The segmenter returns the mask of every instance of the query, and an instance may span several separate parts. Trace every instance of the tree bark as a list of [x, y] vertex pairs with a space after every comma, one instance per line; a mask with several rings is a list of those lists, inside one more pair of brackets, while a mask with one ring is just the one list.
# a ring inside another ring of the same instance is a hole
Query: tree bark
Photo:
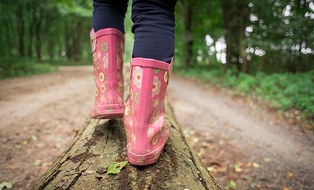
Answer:
[[72, 45], [73, 43], [73, 39], [72, 41], [73, 36], [71, 34], [71, 27], [69, 23], [69, 22], [73, 22], [71, 20], [69, 21], [65, 21], [65, 48], [66, 56], [68, 59], [72, 59], [72, 50], [71, 50], [73, 45]]
[[240, 5], [241, 9], [240, 9], [241, 11], [240, 16], [241, 14], [239, 37], [240, 55], [242, 62], [242, 72], [249, 73], [250, 68], [248, 63], [246, 49], [246, 44], [244, 43], [245, 35], [245, 30], [247, 25], [249, 14], [249, 10], [247, 5], [245, 2]]
[[24, 36], [25, 38], [25, 24], [23, 12], [24, 12], [24, 5], [25, 4], [21, 3], [16, 11], [17, 21], [18, 21], [17, 25], [18, 33], [18, 51], [20, 56], [23, 57], [25, 56], [24, 41], [25, 41]]
[[128, 164], [117, 175], [101, 174], [100, 170], [113, 163], [127, 160], [126, 149], [126, 139], [122, 119], [102, 120], [97, 120], [93, 119], [87, 122], [85, 126], [77, 136], [74, 141], [66, 151], [54, 162], [52, 166], [36, 183], [33, 188], [34, 190], [51, 189], [108, 189], [112, 190], [117, 189], [134, 189], [138, 190], [151, 189], [166, 189], [219, 190], [220, 188], [215, 181], [199, 158], [193, 151], [183, 135], [182, 131], [175, 121], [172, 109], [166, 102], [166, 123], [170, 129], [171, 135], [157, 163], [147, 166], [136, 167]]
[[42, 58], [42, 44], [41, 35], [43, 19], [43, 10], [41, 9], [39, 9], [37, 15], [38, 13], [37, 17], [38, 16], [36, 20], [37, 21], [35, 25], [35, 39], [36, 37], [35, 43], [36, 55], [38, 60], [41, 60]]
[[36, 12], [38, 11], [35, 6], [31, 3], [29, 5], [29, 9], [31, 13], [30, 16], [31, 14], [31, 19], [29, 27], [29, 39], [28, 50], [28, 54], [27, 52], [28, 57], [32, 57], [33, 55], [33, 45], [34, 31], [34, 27], [36, 23]]
[[225, 0], [222, 1], [223, 19], [224, 21], [225, 39], [227, 47], [226, 50], [226, 55], [227, 67], [230, 68], [235, 67], [238, 72], [242, 71], [241, 70], [242, 64], [241, 66], [239, 59], [244, 55], [241, 55], [241, 50], [243, 43], [242, 44], [243, 37], [242, 39], [240, 38], [243, 34], [245, 30], [246, 26], [246, 22], [247, 16], [246, 17], [247, 11], [247, 1]]
[[193, 55], [193, 45], [192, 26], [192, 21], [193, 7], [192, 3], [188, 0], [185, 0], [182, 5], [183, 7], [183, 12], [182, 10], [183, 16], [184, 30], [183, 34], [184, 40], [184, 63], [185, 67], [189, 67], [192, 65]]
[[83, 24], [82, 20], [77, 20], [74, 29], [73, 27], [74, 38], [75, 39], [73, 44], [73, 48], [72, 49], [74, 50], [73, 53], [74, 60], [80, 60], [81, 56], [82, 48], [82, 33], [78, 32], [75, 33], [74, 31], [83, 31]]

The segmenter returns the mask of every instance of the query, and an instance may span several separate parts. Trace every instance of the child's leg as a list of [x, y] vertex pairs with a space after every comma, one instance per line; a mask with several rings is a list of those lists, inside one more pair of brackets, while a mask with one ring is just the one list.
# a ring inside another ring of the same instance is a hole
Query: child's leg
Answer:
[[92, 23], [92, 27], [94, 28], [95, 32], [101, 29], [110, 28], [115, 28], [119, 30], [123, 33], [124, 33], [124, 22], [125, 14], [127, 10], [127, 6], [128, 0], [94, 0], [93, 3], [94, 9]]
[[123, 62], [124, 40], [124, 18], [127, 7], [127, 0], [94, 0], [94, 13], [91, 33], [90, 34], [92, 45], [94, 72], [96, 91], [95, 103], [90, 114], [94, 118], [110, 118], [123, 117], [124, 112], [123, 89]]
[[173, 63], [172, 59], [174, 55], [174, 13], [175, 0], [133, 0], [133, 6], [132, 19], [134, 23], [133, 30], [135, 37], [134, 52], [131, 61], [131, 70], [130, 95], [126, 105], [124, 120], [127, 138], [127, 142], [128, 158], [131, 164], [138, 165], [147, 165], [156, 162], [164, 147], [169, 136], [170, 131], [165, 121], [165, 113], [164, 102], [171, 69]]
[[174, 19], [174, 11], [176, 0], [133, 0], [132, 9], [132, 20], [134, 24], [132, 30], [135, 35], [135, 40], [134, 44], [133, 57], [139, 57], [156, 59], [170, 63], [171, 59], [174, 55], [174, 28], [175, 24]]

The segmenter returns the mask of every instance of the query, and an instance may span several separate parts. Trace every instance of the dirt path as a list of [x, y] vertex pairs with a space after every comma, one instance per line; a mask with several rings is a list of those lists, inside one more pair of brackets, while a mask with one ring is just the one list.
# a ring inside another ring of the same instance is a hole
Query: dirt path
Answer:
[[[172, 77], [169, 88], [169, 95], [178, 121], [184, 129], [195, 149], [222, 186], [226, 187], [231, 180], [235, 182], [237, 189], [282, 189], [286, 187], [292, 189], [314, 189], [314, 164], [313, 160], [314, 154], [314, 142], [313, 135], [303, 133], [294, 126], [290, 126], [280, 119], [276, 118], [273, 113], [262, 109], [258, 106], [241, 98], [237, 98], [227, 95], [212, 87], [203, 85], [176, 77]], [[30, 189], [35, 180], [49, 167], [59, 154], [63, 152], [89, 116], [90, 108], [93, 102], [94, 90], [93, 78], [90, 67], [65, 67], [54, 73], [23, 78], [4, 80], [0, 81], [0, 176], [0, 182], [7, 181], [13, 183], [15, 189]]]
[[0, 183], [4, 181], [13, 183], [14, 189], [30, 189], [35, 181], [66, 148], [88, 117], [89, 110], [93, 102], [94, 90], [93, 78], [89, 67], [80, 67], [83, 68], [75, 72], [68, 69], [54, 73], [23, 78], [4, 80], [0, 81], [0, 150], [1, 154], [0, 159]]
[[[233, 97], [224, 93], [211, 86], [202, 84], [177, 77], [172, 77], [170, 84], [169, 92], [178, 122], [187, 129], [191, 129], [196, 131], [196, 141], [204, 142], [208, 142], [210, 148], [201, 150], [197, 144], [195, 147], [208, 167], [217, 166], [213, 172], [220, 181], [226, 187], [231, 180], [236, 181], [239, 189], [245, 189], [249, 185], [254, 186], [251, 188], [280, 189], [286, 188], [293, 189], [314, 189], [314, 139], [312, 133], [303, 133], [298, 127], [289, 125], [284, 120], [277, 118], [274, 113], [261, 108], [249, 99]], [[233, 176], [226, 173], [231, 172], [236, 169], [237, 176]]]

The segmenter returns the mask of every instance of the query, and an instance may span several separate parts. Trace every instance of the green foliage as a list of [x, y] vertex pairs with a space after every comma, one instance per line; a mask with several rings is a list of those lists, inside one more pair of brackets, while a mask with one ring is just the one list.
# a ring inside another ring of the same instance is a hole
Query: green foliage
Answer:
[[314, 112], [313, 105], [314, 107], [314, 90], [313, 86], [314, 82], [314, 70], [304, 73], [294, 73], [296, 74], [290, 73], [280, 74], [264, 75], [260, 75], [259, 81], [259, 85], [252, 89], [255, 91], [255, 94], [263, 97], [267, 100], [270, 100], [273, 104], [278, 105], [285, 110], [289, 109], [294, 107], [305, 111], [306, 116], [313, 116]]
[[55, 71], [57, 70], [57, 66], [54, 66], [47, 63], [40, 63], [33, 60], [29, 60], [28, 59], [24, 60], [19, 60], [11, 61], [13, 60], [7, 61], [1, 61], [0, 64], [0, 79], [10, 78], [15, 77], [30, 76], [30, 75], [46, 73], [50, 72]]
[[[249, 94], [254, 86], [258, 85], [258, 81], [254, 76], [243, 73], [240, 73], [238, 81], [240, 82], [237, 84], [235, 84], [237, 90], [246, 94]], [[235, 81], [237, 81], [236, 78]]]
[[253, 47], [265, 50], [266, 54], [263, 57], [255, 56], [253, 52], [248, 54], [257, 58], [254, 61], [262, 66], [254, 69], [262, 69], [267, 72], [276, 72], [289, 71], [294, 72], [301, 71], [307, 71], [313, 69], [313, 64], [310, 63], [313, 58], [314, 52], [313, 53], [314, 45], [313, 41], [314, 37], [314, 33], [313, 31], [314, 25], [313, 18], [308, 15], [313, 14], [313, 9], [310, 7], [311, 1], [290, 0], [271, 0], [267, 1], [251, 0], [250, 9], [251, 15], [255, 15], [255, 19], [250, 20], [249, 25], [253, 31], [247, 33], [246, 43], [251, 47]]
[[126, 63], [130, 63], [129, 62], [131, 58], [131, 54], [133, 50], [134, 36], [135, 35], [131, 32], [132, 24], [133, 24], [131, 20], [131, 4], [129, 1], [128, 6], [128, 7], [125, 19], [125, 44], [124, 59]]
[[310, 120], [314, 120], [314, 70], [302, 73], [281, 73], [267, 74], [259, 72], [254, 75], [242, 73], [236, 75], [235, 72], [228, 70], [225, 73], [221, 68], [209, 67], [205, 70], [203, 65], [202, 67], [194, 67], [188, 70], [178, 69], [177, 72], [181, 75], [191, 78], [198, 78], [211, 83], [224, 87], [229, 87], [241, 94], [256, 96], [260, 97], [271, 103], [271, 105], [279, 108], [283, 110], [296, 109], [303, 111], [305, 117]]
[[87, 17], [91, 17], [92, 15], [92, 5], [90, 0], [74, 0], [76, 1], [70, 0], [54, 0], [51, 2], [53, 2], [52, 4], [57, 7], [60, 12], [64, 15], [70, 14], [74, 14], [80, 16]]
[[128, 161], [122, 161], [124, 162], [119, 162], [110, 164], [107, 169], [107, 174], [116, 174], [120, 173], [124, 166], [125, 167], [127, 165]]
[[229, 183], [229, 188], [232, 189], [236, 189], [236, 183], [232, 180], [230, 180]]
[[[209, 1], [203, 0], [198, 1], [184, 0], [178, 2], [176, 13], [176, 56], [178, 63], [187, 67], [197, 64], [205, 64], [209, 65], [215, 62], [222, 62], [215, 57], [220, 50], [216, 48], [215, 44], [219, 39], [223, 39], [227, 46], [223, 51], [226, 55], [226, 64], [236, 66], [238, 72], [243, 71], [247, 73], [254, 73], [262, 71], [266, 73], [287, 72], [304, 72], [314, 69], [314, 65], [312, 61], [314, 57], [314, 34], [313, 30], [314, 26], [313, 17], [313, 2], [306, 0], [269, 0], [265, 1], [257, 0], [244, 0], [240, 1], [232, 0], [213, 0]], [[189, 7], [192, 12], [190, 19], [186, 19], [185, 10]], [[206, 45], [206, 37], [208, 35], [213, 39], [212, 43]], [[192, 45], [192, 52], [188, 54], [185, 50]], [[183, 21], [191, 19], [191, 23]], [[189, 25], [193, 26], [189, 32]], [[186, 61], [191, 59], [193, 63]], [[231, 66], [226, 69], [233, 69]]]
[[13, 57], [28, 58], [40, 60], [55, 60], [67, 58], [68, 60], [91, 59], [89, 34], [92, 12], [92, 1], [86, 0], [78, 0], [74, 1], [70, 0], [44, 0], [40, 1], [32, 0], [28, 0], [6, 1], [0, 0], [0, 10], [1, 14], [0, 21], [1, 26], [0, 31], [0, 43], [2, 48], [0, 48], [0, 56], [7, 59]]

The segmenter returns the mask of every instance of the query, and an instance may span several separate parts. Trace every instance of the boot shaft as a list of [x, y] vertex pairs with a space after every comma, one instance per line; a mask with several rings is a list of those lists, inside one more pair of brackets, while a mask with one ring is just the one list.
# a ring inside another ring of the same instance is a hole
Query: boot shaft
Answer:
[[172, 65], [161, 61], [143, 58], [132, 58], [131, 63], [130, 90], [130, 96], [127, 102], [125, 116], [127, 135], [129, 139], [128, 147], [133, 153], [142, 154], [148, 154], [152, 151], [163, 145], [168, 137], [169, 131], [165, 123], [165, 119], [164, 102], [168, 83]]
[[93, 118], [108, 118], [117, 116], [122, 118], [124, 110], [123, 94], [124, 92], [123, 75], [123, 62], [124, 40], [124, 36], [119, 30], [112, 28], [108, 28], [97, 31], [91, 30], [90, 35], [92, 46], [93, 59], [94, 69], [94, 75], [96, 87], [96, 91], [95, 104], [91, 114]]

